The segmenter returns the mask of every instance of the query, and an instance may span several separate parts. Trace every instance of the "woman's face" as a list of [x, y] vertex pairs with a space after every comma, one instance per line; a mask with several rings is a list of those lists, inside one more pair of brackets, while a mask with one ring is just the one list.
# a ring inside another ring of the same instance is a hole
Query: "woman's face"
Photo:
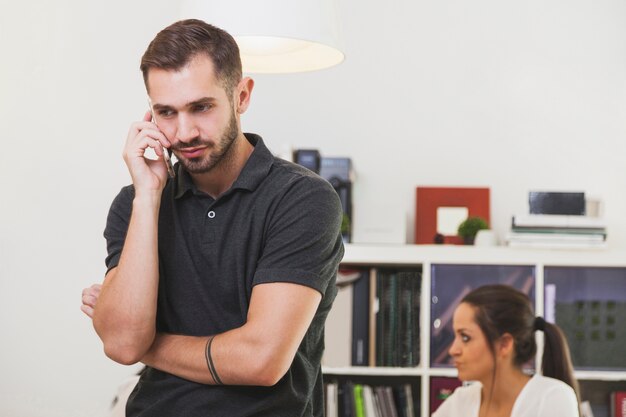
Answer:
[[454, 360], [454, 364], [458, 371], [458, 376], [461, 381], [479, 381], [483, 382], [492, 377], [494, 366], [494, 359], [485, 336], [475, 320], [475, 308], [469, 304], [465, 303], [461, 303], [455, 311], [453, 318], [453, 327], [455, 335], [454, 341], [449, 349], [449, 353]]

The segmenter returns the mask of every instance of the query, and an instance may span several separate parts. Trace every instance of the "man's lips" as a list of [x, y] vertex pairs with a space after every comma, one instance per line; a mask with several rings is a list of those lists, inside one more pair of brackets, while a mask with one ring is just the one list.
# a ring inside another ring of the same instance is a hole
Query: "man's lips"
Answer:
[[183, 156], [187, 158], [194, 158], [199, 156], [203, 153], [206, 148], [207, 147], [201, 147], [187, 148], [179, 149], [179, 151], [182, 155]]

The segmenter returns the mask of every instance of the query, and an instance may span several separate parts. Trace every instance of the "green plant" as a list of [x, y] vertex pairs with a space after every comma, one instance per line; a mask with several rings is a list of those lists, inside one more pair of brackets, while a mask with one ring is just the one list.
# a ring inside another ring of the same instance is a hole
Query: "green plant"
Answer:
[[341, 229], [340, 229], [342, 234], [344, 235], [349, 234], [350, 230], [350, 219], [347, 214], [344, 213], [342, 218]]
[[485, 219], [478, 217], [469, 217], [461, 223], [458, 228], [458, 234], [465, 239], [473, 239], [476, 235], [479, 230], [489, 229], [489, 226]]

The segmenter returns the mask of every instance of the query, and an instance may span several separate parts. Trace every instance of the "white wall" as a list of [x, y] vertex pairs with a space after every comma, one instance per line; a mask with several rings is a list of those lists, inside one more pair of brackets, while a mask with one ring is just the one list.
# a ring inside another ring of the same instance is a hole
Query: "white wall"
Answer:
[[[353, 201], [356, 211], [413, 217], [416, 185], [489, 186], [492, 192], [492, 224], [500, 237], [507, 231], [511, 215], [526, 211], [527, 192], [532, 189], [581, 190], [604, 199], [611, 247], [626, 248], [626, 227], [622, 216], [626, 209], [626, 175], [623, 161], [626, 154], [626, 2], [615, 0], [572, 0], [505, 2], [497, 0], [387, 1], [340, 0], [347, 60], [336, 68], [308, 74], [258, 76], [251, 109], [244, 117], [244, 129], [262, 134], [272, 149], [318, 147], [325, 156], [351, 156], [358, 174]], [[0, 140], [3, 146], [0, 216], [0, 415], [16, 417], [79, 417], [103, 415], [120, 381], [134, 370], [108, 362], [87, 319], [79, 311], [81, 288], [103, 277], [105, 248], [102, 233], [108, 205], [118, 189], [129, 181], [120, 156], [128, 124], [142, 115], [145, 108], [145, 95], [138, 67], [140, 55], [155, 33], [176, 18], [176, 3], [167, 0], [86, 2], [68, 0], [51, 2], [0, 0]]]

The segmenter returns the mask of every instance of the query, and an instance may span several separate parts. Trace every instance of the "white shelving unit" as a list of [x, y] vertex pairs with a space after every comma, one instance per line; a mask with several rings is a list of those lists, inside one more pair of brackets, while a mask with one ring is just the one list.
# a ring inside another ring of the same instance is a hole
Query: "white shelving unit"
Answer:
[[[457, 377], [456, 368], [430, 368], [430, 343], [431, 323], [430, 310], [431, 278], [430, 273], [432, 264], [511, 265], [523, 265], [534, 266], [536, 271], [535, 282], [536, 291], [535, 308], [538, 315], [543, 315], [544, 267], [607, 267], [626, 268], [626, 251], [604, 250], [549, 250], [523, 249], [504, 247], [486, 247], [443, 245], [389, 245], [347, 244], [342, 265], [373, 267], [410, 266], [421, 267], [422, 272], [420, 318], [420, 366], [410, 368], [358, 366], [324, 367], [323, 371], [325, 375], [348, 376], [372, 376], [391, 377], [396, 376], [420, 378], [421, 392], [421, 417], [430, 416], [429, 400], [430, 396], [430, 377], [436, 376]], [[597, 381], [626, 381], [626, 371], [575, 371], [578, 380]]]

